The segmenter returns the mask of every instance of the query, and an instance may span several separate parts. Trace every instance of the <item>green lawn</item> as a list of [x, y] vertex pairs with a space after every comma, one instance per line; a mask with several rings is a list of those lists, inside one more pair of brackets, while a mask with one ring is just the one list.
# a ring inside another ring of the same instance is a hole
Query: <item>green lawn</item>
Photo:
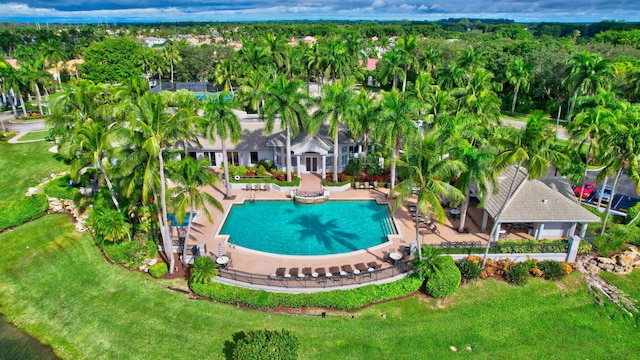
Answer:
[[[558, 283], [534, 279], [524, 288], [490, 280], [464, 286], [451, 297], [438, 302], [416, 297], [385, 303], [354, 312], [330, 312], [326, 320], [316, 316], [295, 316], [243, 309], [202, 300], [189, 300], [185, 295], [165, 288], [168, 283], [106, 263], [89, 236], [74, 234], [69, 217], [53, 214], [0, 235], [0, 307], [10, 321], [54, 348], [60, 357], [74, 359], [147, 359], [161, 356], [174, 359], [189, 358], [224, 359], [224, 348], [237, 332], [258, 329], [288, 329], [299, 337], [301, 359], [438, 359], [459, 357], [489, 359], [521, 359], [634, 358], [640, 350], [638, 329], [619, 316], [610, 317], [612, 310], [595, 305], [580, 276], [575, 274]], [[458, 346], [459, 353], [451, 352], [450, 346]], [[473, 348], [471, 353], [465, 350], [468, 345]]]
[[[24, 135], [19, 139], [20, 141], [37, 140], [44, 140], [45, 137], [49, 136], [49, 131], [47, 130], [44, 130], [40, 131], [33, 131], [28, 133]], [[53, 145], [52, 143], [51, 146]]]
[[636, 300], [639, 303], [635, 304], [640, 307], [640, 269], [635, 269], [631, 274], [625, 275], [618, 275], [607, 272], [601, 272], [601, 277], [608, 282], [616, 286], [620, 289], [631, 298]]
[[18, 144], [9, 144], [6, 142], [0, 142], [0, 189], [2, 189], [2, 197], [0, 197], [0, 203], [5, 202], [21, 197], [27, 192], [28, 188], [36, 185], [52, 173], [57, 173], [68, 169], [63, 163], [55, 159], [53, 153], [46, 151], [54, 144], [46, 142], [41, 142]]

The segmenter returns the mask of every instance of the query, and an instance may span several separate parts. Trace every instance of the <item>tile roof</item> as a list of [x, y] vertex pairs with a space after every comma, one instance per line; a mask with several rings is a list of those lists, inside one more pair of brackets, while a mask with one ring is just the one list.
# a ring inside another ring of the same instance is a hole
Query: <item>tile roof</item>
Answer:
[[[497, 194], [490, 190], [485, 203], [485, 209], [491, 218], [495, 220], [505, 202], [506, 206], [499, 218], [499, 222], [599, 222], [600, 218], [580, 206], [573, 195], [571, 187], [566, 179], [559, 177], [550, 177], [542, 180], [528, 179], [526, 169], [521, 168], [516, 177], [516, 167], [512, 166], [506, 169], [498, 179], [498, 189]], [[512, 197], [507, 196], [513, 182]]]

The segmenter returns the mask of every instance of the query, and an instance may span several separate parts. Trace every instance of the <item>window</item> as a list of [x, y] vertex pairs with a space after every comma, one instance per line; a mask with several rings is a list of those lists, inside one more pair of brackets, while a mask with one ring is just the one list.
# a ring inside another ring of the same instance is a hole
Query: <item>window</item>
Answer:
[[258, 159], [258, 152], [250, 152], [250, 160], [251, 164], [257, 164], [259, 160]]
[[239, 153], [237, 152], [227, 152], [227, 159], [228, 163], [233, 165], [235, 166], [239, 166]]
[[346, 166], [346, 165], [348, 162], [348, 155], [343, 155], [341, 158], [341, 162], [342, 166]]

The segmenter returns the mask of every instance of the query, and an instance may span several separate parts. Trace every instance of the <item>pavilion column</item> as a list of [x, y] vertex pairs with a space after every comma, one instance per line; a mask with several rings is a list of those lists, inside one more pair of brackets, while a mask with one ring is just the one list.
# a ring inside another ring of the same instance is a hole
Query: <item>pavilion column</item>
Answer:
[[566, 236], [568, 237], [574, 235], [576, 230], [577, 224], [575, 221], [571, 226], [567, 235]]
[[543, 224], [542, 222], [538, 224], [538, 228], [535, 235], [535, 240], [540, 240], [541, 235], [544, 229], [544, 222]]
[[322, 156], [322, 179], [326, 179], [326, 156], [324, 153]]
[[496, 229], [495, 233], [493, 235], [494, 239], [494, 243], [498, 243], [497, 242], [499, 239], [501, 227], [501, 223], [498, 223]]
[[582, 223], [581, 226], [580, 230], [580, 234], [579, 235], [583, 240], [586, 235], [587, 228], [588, 224], [586, 223]]
[[298, 175], [302, 174], [301, 173], [301, 157], [300, 155], [296, 155], [297, 165], [296, 167]]
[[483, 211], [483, 214], [481, 226], [481, 230], [484, 231], [486, 230], [488, 218], [488, 213], [485, 211]]

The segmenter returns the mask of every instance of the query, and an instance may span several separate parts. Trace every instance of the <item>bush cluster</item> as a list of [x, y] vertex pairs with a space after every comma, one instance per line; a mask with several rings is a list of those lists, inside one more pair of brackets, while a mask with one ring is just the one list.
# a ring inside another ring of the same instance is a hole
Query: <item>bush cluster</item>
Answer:
[[500, 253], [531, 253], [568, 252], [568, 240], [537, 240], [523, 239], [521, 240], [501, 240], [496, 242], [496, 244], [499, 248]]
[[48, 208], [48, 202], [46, 196], [42, 194], [36, 194], [36, 195], [19, 199], [0, 205], [0, 231], [4, 230], [8, 228], [17, 226], [45, 215]]
[[236, 343], [233, 350], [233, 360], [239, 360], [270, 359], [293, 360], [298, 358], [297, 352], [299, 344], [298, 338], [290, 332], [284, 329], [280, 331], [263, 330], [253, 331], [243, 335]]
[[[533, 259], [528, 259], [521, 264], [515, 263], [508, 259], [496, 261], [489, 259], [485, 263], [485, 268], [482, 273], [482, 278], [485, 279], [489, 277], [498, 277], [502, 276], [507, 282], [520, 285], [523, 277], [526, 279], [528, 273], [535, 277], [544, 277], [545, 279], [558, 280], [565, 276], [570, 274], [573, 270], [572, 266], [565, 262], [558, 262], [550, 260], [540, 261]], [[524, 267], [524, 275], [522, 275], [523, 271], [520, 267]]]
[[102, 243], [102, 248], [106, 257], [111, 261], [118, 264], [122, 264], [128, 268], [134, 269], [143, 264], [144, 259], [156, 258], [157, 252], [157, 245], [152, 241], [148, 241], [139, 240], [135, 241], [128, 241], [117, 243]]
[[521, 286], [525, 285], [528, 281], [529, 275], [529, 270], [524, 263], [515, 263], [507, 269], [504, 275], [505, 280], [510, 283]]
[[599, 255], [605, 257], [612, 253], [625, 249], [627, 241], [634, 243], [640, 242], [640, 228], [631, 226], [631, 227], [618, 224], [611, 227], [603, 235], [595, 236], [593, 243]]
[[78, 188], [70, 186], [70, 178], [68, 174], [63, 176], [49, 182], [43, 186], [43, 190], [47, 196], [60, 199], [68, 199], [73, 200], [77, 198], [80, 193]]
[[16, 131], [15, 131], [11, 130], [13, 131], [3, 132], [5, 131], [0, 131], [0, 141], [6, 141], [10, 139], [16, 135]]
[[217, 265], [211, 257], [203, 256], [196, 259], [190, 273], [191, 274], [190, 281], [193, 283], [205, 284], [210, 282], [210, 279], [218, 275]]
[[231, 304], [241, 303], [247, 306], [263, 309], [283, 307], [287, 308], [310, 307], [322, 307], [346, 310], [361, 307], [376, 302], [398, 298], [413, 293], [419, 289], [422, 283], [420, 277], [408, 276], [400, 280], [385, 284], [374, 284], [347, 290], [337, 290], [329, 292], [309, 293], [296, 294], [269, 292], [261, 290], [254, 290], [212, 282], [205, 284], [191, 282], [190, 287], [196, 294], [210, 298], [216, 301]]
[[437, 298], [443, 298], [451, 294], [457, 290], [461, 281], [461, 273], [454, 261], [450, 256], [445, 256], [447, 260], [442, 263], [439, 271], [435, 271], [426, 279], [425, 288], [426, 292], [430, 295]]
[[163, 262], [159, 262], [149, 267], [149, 274], [155, 278], [161, 277], [162, 276], [167, 273], [168, 269], [168, 268], [167, 264]]
[[539, 262], [537, 267], [541, 270], [545, 279], [552, 280], [558, 280], [562, 278], [566, 275], [565, 269], [561, 263], [555, 261], [547, 260]]

